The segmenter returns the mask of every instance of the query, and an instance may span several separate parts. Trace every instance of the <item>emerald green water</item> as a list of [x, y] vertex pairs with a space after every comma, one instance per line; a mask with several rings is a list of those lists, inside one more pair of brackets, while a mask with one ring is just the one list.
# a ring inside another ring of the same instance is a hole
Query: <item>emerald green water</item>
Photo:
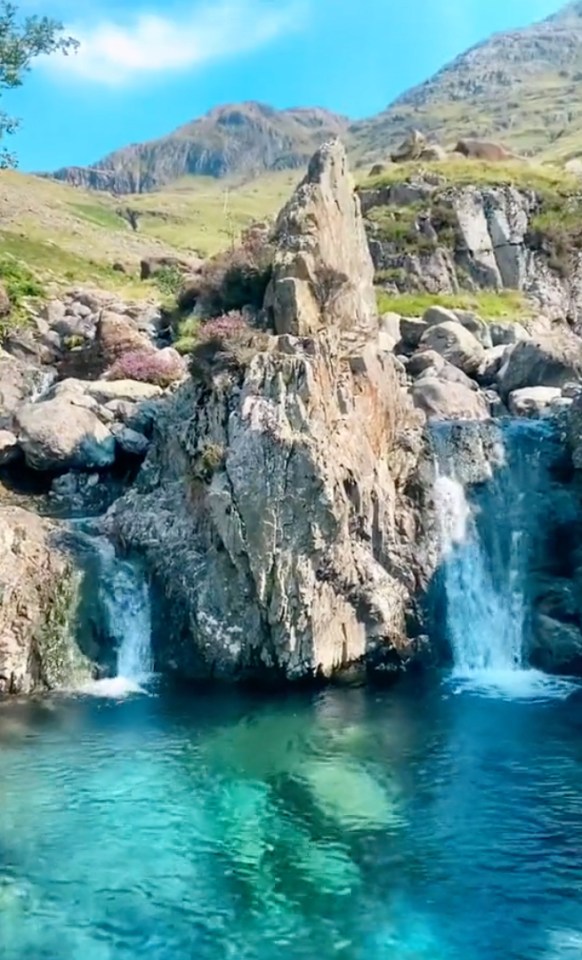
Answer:
[[568, 960], [582, 957], [582, 700], [558, 688], [531, 700], [486, 696], [435, 682], [403, 686], [393, 691], [338, 690], [266, 700], [234, 693], [138, 695], [119, 702], [87, 697], [0, 706], [0, 939], [2, 960], [274, 960]]

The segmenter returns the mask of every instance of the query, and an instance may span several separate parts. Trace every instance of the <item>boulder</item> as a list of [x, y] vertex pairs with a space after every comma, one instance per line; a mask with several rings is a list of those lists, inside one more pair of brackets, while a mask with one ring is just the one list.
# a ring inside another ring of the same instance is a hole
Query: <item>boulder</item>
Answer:
[[482, 160], [489, 162], [502, 162], [511, 159], [520, 159], [500, 143], [494, 141], [479, 139], [462, 139], [457, 142], [454, 152], [459, 153], [468, 158]]
[[401, 340], [404, 345], [409, 348], [415, 348], [419, 345], [424, 334], [428, 328], [425, 320], [420, 318], [402, 317], [400, 323]]
[[105, 366], [110, 366], [125, 353], [140, 350], [152, 349], [151, 341], [146, 335], [138, 330], [136, 324], [127, 317], [105, 310], [101, 315], [97, 326], [96, 337], [103, 362]]
[[582, 375], [582, 342], [578, 337], [566, 330], [562, 330], [552, 336], [519, 342], [510, 348], [498, 375], [498, 385], [500, 393], [504, 398], [514, 391], [526, 387], [544, 386], [561, 387], [569, 381], [578, 380]]
[[444, 367], [446, 362], [440, 354], [433, 350], [426, 349], [422, 349], [414, 353], [407, 363], [407, 373], [412, 377], [420, 376], [426, 370], [431, 369], [437, 372]]
[[38, 379], [39, 373], [38, 368], [9, 355], [6, 351], [0, 349], [0, 428], [11, 428], [14, 414], [19, 405], [33, 394]]
[[488, 326], [478, 315], [470, 311], [449, 309], [436, 305], [426, 309], [423, 319], [428, 327], [449, 322], [458, 323], [466, 329], [486, 348], [492, 347], [491, 337]]
[[308, 337], [325, 326], [342, 324], [348, 328], [368, 334], [377, 328], [377, 309], [373, 283], [374, 273], [359, 203], [348, 168], [345, 150], [340, 141], [332, 141], [321, 148], [310, 162], [307, 175], [280, 214], [275, 227], [274, 243], [276, 248], [271, 281], [265, 299], [265, 306], [277, 333]]
[[86, 409], [86, 402], [92, 399], [84, 396], [61, 395], [49, 400], [22, 406], [17, 413], [18, 441], [29, 467], [41, 471], [52, 471], [70, 469], [86, 470], [110, 466], [115, 460], [115, 441], [109, 430], [101, 421], [92, 409]]
[[10, 314], [11, 310], [11, 303], [10, 298], [6, 289], [3, 283], [0, 283], [0, 317], [4, 317]]
[[16, 436], [10, 431], [0, 429], [0, 467], [5, 466], [15, 461], [22, 454]]
[[485, 420], [490, 418], [489, 407], [480, 391], [475, 391], [460, 383], [448, 382], [435, 376], [427, 376], [423, 375], [412, 386], [411, 393], [415, 406], [424, 412], [429, 419], [444, 420]]
[[[439, 379], [445, 382], [459, 384], [472, 391], [478, 391], [478, 384], [461, 370], [442, 358], [440, 363], [425, 369], [418, 378], [418, 380], [435, 376]], [[426, 351], [432, 353], [434, 351]]]
[[133, 380], [97, 380], [84, 384], [86, 394], [95, 399], [98, 403], [105, 404], [113, 400], [126, 401], [132, 403], [138, 403], [155, 399], [163, 395], [163, 390], [158, 386]]
[[463, 327], [471, 332], [482, 345], [486, 349], [490, 349], [493, 345], [491, 333], [489, 324], [482, 319], [479, 315], [471, 311], [461, 310], [454, 310], [453, 312], [456, 319]]
[[0, 507], [0, 694], [18, 694], [73, 686], [91, 677], [91, 665], [77, 645], [74, 633], [74, 619], [78, 603], [80, 580], [69, 556], [59, 545], [58, 526], [18, 507]]
[[448, 153], [443, 147], [438, 144], [427, 144], [420, 154], [420, 160], [426, 162], [440, 162], [448, 160]]
[[539, 417], [550, 411], [555, 402], [561, 400], [561, 389], [554, 387], [541, 387], [522, 388], [509, 394], [508, 405], [510, 413], [515, 416], [530, 417], [534, 418]]
[[498, 321], [489, 325], [490, 334], [493, 347], [504, 345], [510, 345], [522, 341], [531, 339], [531, 336], [523, 325], [518, 322], [502, 321]]
[[421, 345], [434, 350], [455, 366], [468, 375], [476, 373], [484, 355], [484, 349], [477, 339], [458, 322], [447, 321], [428, 328], [421, 338]]
[[395, 313], [389, 312], [382, 315], [379, 322], [380, 336], [383, 349], [393, 350], [401, 341], [401, 319], [399, 315]]
[[532, 645], [529, 652], [529, 657], [531, 665], [548, 673], [567, 675], [579, 675], [582, 671], [582, 634], [578, 626], [572, 623], [565, 623], [543, 613], [538, 613], [535, 618]]
[[496, 383], [499, 371], [504, 361], [508, 347], [502, 345], [498, 345], [486, 350], [484, 354], [476, 375], [478, 382], [483, 385], [488, 386], [492, 385]]
[[413, 129], [397, 149], [391, 154], [391, 158], [394, 163], [415, 161], [413, 160], [419, 160], [423, 152], [427, 146], [426, 138], [420, 131]]
[[142, 434], [128, 427], [122, 427], [120, 428], [114, 428], [113, 433], [118, 444], [122, 451], [131, 456], [140, 457], [144, 457], [147, 452], [149, 445], [149, 440]]

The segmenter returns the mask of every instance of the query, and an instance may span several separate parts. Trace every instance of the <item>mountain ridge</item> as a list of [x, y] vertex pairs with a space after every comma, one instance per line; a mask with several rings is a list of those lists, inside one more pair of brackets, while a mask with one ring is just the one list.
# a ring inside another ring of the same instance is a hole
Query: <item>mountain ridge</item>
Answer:
[[518, 153], [566, 160], [582, 151], [582, 3], [576, 0], [542, 21], [491, 36], [463, 52], [422, 83], [403, 92], [386, 109], [370, 119], [355, 122], [317, 106], [278, 110], [255, 100], [218, 106], [164, 137], [117, 150], [90, 167], [65, 167], [50, 176], [77, 186], [119, 194], [139, 194], [157, 190], [185, 176], [254, 177], [269, 171], [300, 169], [324, 140], [340, 135], [360, 164], [383, 160], [413, 127], [446, 144], [462, 137], [482, 137], [501, 140]]

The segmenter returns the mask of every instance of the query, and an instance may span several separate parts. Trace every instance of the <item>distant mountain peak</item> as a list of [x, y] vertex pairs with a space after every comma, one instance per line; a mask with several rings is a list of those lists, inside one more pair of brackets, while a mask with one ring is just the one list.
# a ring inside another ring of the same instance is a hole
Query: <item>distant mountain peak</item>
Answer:
[[80, 186], [117, 193], [140, 193], [157, 189], [186, 175], [202, 175], [220, 177], [231, 175], [255, 175], [269, 170], [292, 169], [305, 165], [312, 154], [330, 136], [347, 134], [348, 120], [321, 108], [304, 108], [280, 110], [256, 101], [218, 105], [204, 115], [184, 125], [166, 137], [148, 143], [131, 145], [112, 154], [88, 168], [67, 167], [55, 172], [54, 178]]

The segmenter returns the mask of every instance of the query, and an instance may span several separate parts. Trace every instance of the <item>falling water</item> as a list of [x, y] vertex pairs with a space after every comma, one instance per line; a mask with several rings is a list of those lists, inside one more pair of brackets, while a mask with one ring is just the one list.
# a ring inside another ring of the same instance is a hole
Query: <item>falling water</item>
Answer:
[[110, 636], [115, 640], [117, 651], [117, 677], [134, 684], [139, 685], [147, 681], [152, 671], [151, 638], [151, 616], [148, 586], [141, 570], [129, 561], [119, 559], [111, 545], [107, 544], [104, 550], [105, 561], [100, 586], [100, 595]]
[[[446, 609], [446, 634], [453, 656], [454, 676], [466, 680], [475, 678], [490, 683], [500, 679], [514, 686], [540, 676], [526, 666], [526, 646], [530, 628], [529, 578], [540, 544], [540, 526], [547, 473], [543, 460], [545, 429], [542, 425], [509, 422], [494, 439], [490, 434], [489, 462], [481, 440], [481, 476], [477, 465], [478, 484], [466, 482], [479, 458], [479, 427], [473, 424], [437, 427], [433, 436], [435, 452], [435, 502], [440, 530], [442, 577]], [[461, 431], [472, 431], [473, 443], [463, 444], [472, 435]]]
[[92, 555], [97, 564], [98, 598], [102, 631], [107, 636], [109, 645], [116, 651], [116, 676], [101, 680], [84, 687], [84, 692], [100, 696], [121, 696], [134, 692], [141, 692], [151, 676], [153, 668], [151, 641], [151, 614], [149, 588], [141, 567], [131, 561], [118, 557], [114, 547], [106, 538], [83, 532], [83, 521], [78, 521], [76, 525], [75, 537]]

